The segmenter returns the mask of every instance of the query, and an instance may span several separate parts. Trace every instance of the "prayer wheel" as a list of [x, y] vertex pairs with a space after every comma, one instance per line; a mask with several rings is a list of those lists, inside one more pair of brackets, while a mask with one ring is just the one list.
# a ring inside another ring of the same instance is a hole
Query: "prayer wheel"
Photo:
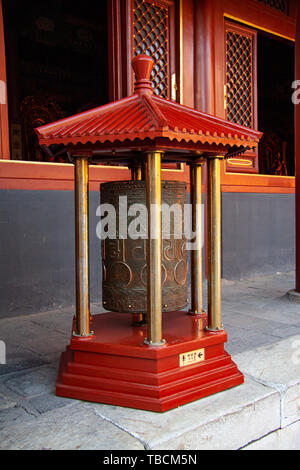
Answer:
[[[57, 382], [56, 393], [60, 396], [162, 412], [243, 383], [243, 376], [224, 348], [227, 337], [221, 318], [221, 171], [223, 158], [233, 157], [257, 146], [261, 133], [158, 97], [153, 92], [150, 78], [154, 61], [147, 55], [140, 55], [132, 59], [136, 81], [134, 95], [121, 100], [39, 128], [38, 133], [41, 145], [64, 144], [75, 167], [76, 317], [73, 322], [73, 332], [70, 345], [62, 355]], [[89, 163], [112, 162], [126, 164], [132, 171], [132, 181], [108, 182], [101, 185], [100, 223], [96, 230], [98, 237], [100, 228], [103, 269], [103, 305], [110, 313], [90, 315], [89, 283], [89, 207], [88, 203]], [[190, 167], [191, 224], [185, 223], [186, 183], [174, 181], [161, 181], [161, 159], [165, 162], [188, 163]], [[203, 311], [202, 290], [202, 188], [201, 167], [206, 161], [207, 247], [207, 313]], [[191, 307], [189, 311], [178, 311], [187, 306], [188, 249], [191, 257]], [[191, 225], [191, 232], [186, 228]]]
[[[101, 205], [110, 205], [113, 209], [113, 218], [116, 223], [116, 231], [111, 239], [107, 237], [102, 243], [102, 255], [103, 273], [102, 292], [103, 306], [106, 310], [127, 313], [146, 313], [147, 309], [147, 241], [146, 182], [142, 180], [122, 181], [102, 183], [100, 193]], [[161, 185], [162, 203], [162, 258], [161, 273], [162, 295], [162, 312], [173, 311], [185, 308], [188, 302], [188, 257], [185, 248], [184, 225], [184, 206], [187, 201], [187, 187], [186, 183], [175, 181], [162, 181]]]

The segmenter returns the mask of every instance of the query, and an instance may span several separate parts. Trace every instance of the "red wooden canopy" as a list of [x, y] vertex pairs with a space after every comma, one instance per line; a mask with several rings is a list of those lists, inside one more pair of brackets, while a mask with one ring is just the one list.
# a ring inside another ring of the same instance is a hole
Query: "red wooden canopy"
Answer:
[[213, 116], [159, 97], [153, 94], [150, 77], [154, 61], [147, 55], [139, 55], [132, 60], [136, 78], [135, 93], [131, 96], [43, 126], [36, 129], [41, 145], [63, 144], [69, 147], [78, 146], [87, 146], [94, 150], [125, 148], [129, 149], [153, 146], [162, 148], [166, 146], [169, 150], [184, 149], [196, 150], [207, 152], [218, 152], [227, 156], [242, 153], [246, 150], [257, 146], [262, 133], [249, 128]]

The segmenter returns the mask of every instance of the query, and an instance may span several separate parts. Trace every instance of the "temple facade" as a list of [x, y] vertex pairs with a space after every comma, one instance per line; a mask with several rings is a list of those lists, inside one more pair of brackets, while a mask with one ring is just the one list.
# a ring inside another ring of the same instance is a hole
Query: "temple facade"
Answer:
[[[293, 270], [296, 266], [296, 226], [300, 235], [300, 216], [295, 218], [296, 170], [300, 159], [299, 129], [300, 75], [300, 7], [297, 0], [106, 0], [86, 0], [84, 10], [69, 0], [19, 2], [15, 0], [0, 0], [0, 260], [0, 315], [27, 313], [55, 308], [74, 303], [75, 284], [73, 191], [74, 187], [74, 169], [68, 158], [64, 145], [39, 146], [35, 128], [131, 95], [134, 88], [134, 76], [131, 66], [132, 59], [143, 52], [155, 59], [151, 78], [153, 91], [156, 95], [264, 133], [257, 150], [248, 150], [245, 154], [223, 160], [221, 170], [222, 212], [222, 277], [228, 279], [238, 279], [252, 276]], [[100, 242], [95, 231], [99, 221], [100, 185], [104, 182], [131, 179], [130, 169], [115, 162], [90, 165], [90, 250], [91, 301], [99, 301], [101, 297], [101, 263]], [[162, 168], [162, 179], [189, 182], [189, 168], [184, 164], [165, 163]], [[202, 190], [204, 214], [206, 210], [206, 169], [204, 165]], [[203, 259], [205, 263], [206, 237], [204, 233]], [[297, 273], [297, 286], [300, 291], [300, 275]]]

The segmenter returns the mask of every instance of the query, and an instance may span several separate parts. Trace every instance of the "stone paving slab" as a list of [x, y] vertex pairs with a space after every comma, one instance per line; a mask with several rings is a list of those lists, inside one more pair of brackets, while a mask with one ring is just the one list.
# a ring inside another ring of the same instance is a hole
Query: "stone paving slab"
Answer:
[[46, 393], [28, 399], [29, 406], [39, 413], [41, 414], [60, 408], [67, 406], [69, 404], [73, 404], [74, 400], [62, 397], [56, 396], [54, 391]]
[[29, 319], [31, 323], [47, 328], [50, 331], [56, 331], [61, 333], [65, 336], [70, 334], [71, 330], [72, 320], [74, 316], [75, 308], [65, 311], [58, 311], [48, 312], [45, 314], [40, 313], [36, 315], [31, 315]]
[[293, 424], [283, 429], [280, 429], [266, 436], [261, 439], [250, 444], [244, 447], [243, 450], [300, 450], [300, 421], [298, 421]]
[[32, 417], [38, 414], [32, 407], [23, 400], [23, 398], [8, 389], [0, 383], [0, 430], [12, 424], [20, 424], [32, 419]]
[[[259, 308], [246, 304], [241, 301], [238, 307], [238, 313], [241, 314], [251, 315], [253, 318], [253, 326], [255, 326], [256, 317], [257, 318], [269, 321], [269, 326], [273, 321], [280, 322], [284, 326], [290, 325], [291, 326], [299, 326], [300, 313], [290, 306], [289, 303], [278, 300], [279, 301], [275, 301], [268, 305], [261, 304]], [[230, 312], [233, 311], [233, 312], [237, 311], [237, 305], [232, 303], [227, 303], [226, 307], [223, 306], [223, 313], [224, 321], [226, 321], [226, 318], [230, 316]]]
[[6, 364], [0, 364], [0, 377], [8, 374], [44, 365], [47, 363], [47, 358], [38, 356], [38, 354], [28, 350], [20, 345], [14, 344], [6, 341]]
[[242, 337], [231, 340], [229, 336], [228, 342], [225, 346], [226, 351], [230, 353], [231, 355], [235, 355], [241, 353], [246, 350], [251, 350], [256, 348], [268, 344], [272, 344], [280, 339], [280, 338], [260, 332], [247, 330]]
[[271, 387], [279, 391], [281, 396], [281, 427], [284, 427], [300, 419], [300, 334], [273, 344], [242, 353], [235, 358], [242, 372], [251, 378], [261, 383]]
[[226, 391], [213, 395], [164, 413], [163, 414], [113, 406], [90, 403], [88, 407], [93, 408], [100, 416], [104, 417], [134, 435], [144, 444], [146, 449], [165, 450], [226, 449], [237, 449], [260, 437], [278, 428], [280, 424], [280, 418], [279, 393], [274, 390], [247, 379], [244, 384]]
[[29, 398], [46, 393], [50, 392], [54, 393], [56, 384], [57, 374], [57, 367], [52, 367], [47, 365], [36, 369], [16, 374], [5, 376], [1, 379], [1, 384], [18, 395], [22, 397]]
[[15, 406], [1, 409], [0, 412], [0, 450], [1, 448], [2, 430], [7, 428], [13, 425], [22, 425], [27, 422], [31, 422], [34, 415], [29, 414], [28, 411], [21, 407], [22, 406]]
[[91, 409], [80, 403], [76, 402], [76, 404], [57, 410], [46, 413], [40, 417], [31, 419], [31, 421], [22, 423], [18, 425], [11, 425], [0, 431], [0, 450], [6, 450], [78, 450], [82, 449], [87, 450], [143, 450], [143, 445], [136, 439], [126, 432], [122, 430], [100, 417]]
[[7, 396], [0, 391], [0, 412], [4, 409], [8, 409], [16, 406], [16, 402], [8, 398], [8, 396]]
[[48, 328], [42, 325], [43, 319], [41, 317], [41, 323], [31, 321], [31, 317], [17, 317], [10, 319], [4, 319], [0, 320], [0, 328], [1, 340], [5, 341], [8, 353], [11, 347], [21, 346], [32, 353], [41, 358], [43, 355], [57, 351], [62, 351], [67, 340], [69, 340], [71, 329], [71, 324], [65, 333], [61, 333], [55, 329]]

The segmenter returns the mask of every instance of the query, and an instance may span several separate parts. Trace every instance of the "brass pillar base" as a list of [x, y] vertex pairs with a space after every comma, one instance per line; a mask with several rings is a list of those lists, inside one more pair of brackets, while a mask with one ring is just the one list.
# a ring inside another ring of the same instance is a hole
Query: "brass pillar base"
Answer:
[[154, 347], [158, 347], [162, 346], [166, 344], [166, 340], [162, 339], [160, 342], [156, 342], [150, 341], [146, 338], [144, 340], [144, 344]]
[[198, 312], [194, 310], [191, 309], [187, 312], [188, 316], [189, 316], [193, 318], [197, 324], [197, 328], [199, 336], [205, 329], [207, 325], [207, 315], [206, 311], [202, 310], [201, 312]]
[[90, 333], [86, 334], [81, 334], [77, 333], [74, 331], [73, 330], [72, 335], [73, 337], [84, 338], [88, 338], [94, 336], [94, 332], [92, 330]]
[[189, 311], [188, 309], [188, 314], [191, 315], [200, 317], [198, 316], [201, 316], [206, 317], [207, 313], [205, 310], [199, 311], [194, 310], [190, 309]]
[[221, 325], [221, 327], [211, 328], [212, 327], [207, 327], [204, 329], [211, 332], [215, 332], [224, 331], [225, 327], [224, 329], [224, 325]]

